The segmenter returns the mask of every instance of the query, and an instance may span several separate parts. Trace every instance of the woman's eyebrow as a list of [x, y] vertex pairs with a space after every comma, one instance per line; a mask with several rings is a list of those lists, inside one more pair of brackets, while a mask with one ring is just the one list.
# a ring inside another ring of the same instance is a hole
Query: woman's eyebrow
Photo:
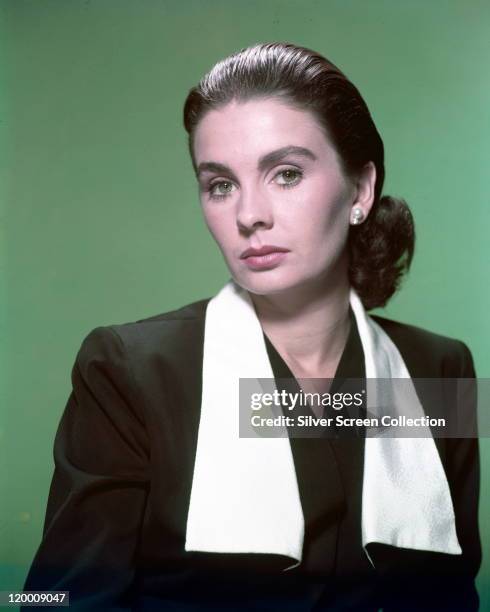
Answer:
[[313, 161], [317, 159], [316, 155], [309, 149], [301, 146], [289, 145], [266, 154], [259, 159], [258, 166], [258, 170], [262, 171], [271, 165], [280, 161], [289, 155], [295, 154], [294, 155], [307, 158]]
[[233, 180], [237, 180], [233, 171], [226, 165], [221, 163], [208, 161], [210, 162], [201, 162], [198, 167], [196, 172], [196, 176], [199, 177], [202, 173], [207, 172], [213, 172], [219, 174], [226, 174], [230, 176]]
[[[294, 145], [289, 145], [270, 152], [261, 157], [258, 162], [257, 168], [259, 171], [263, 171], [269, 166], [280, 161], [289, 155], [295, 155], [313, 160], [317, 159], [316, 155], [308, 148]], [[237, 180], [231, 168], [222, 163], [209, 161], [200, 163], [197, 169], [197, 176], [205, 172], [212, 172], [228, 174], [232, 179]]]

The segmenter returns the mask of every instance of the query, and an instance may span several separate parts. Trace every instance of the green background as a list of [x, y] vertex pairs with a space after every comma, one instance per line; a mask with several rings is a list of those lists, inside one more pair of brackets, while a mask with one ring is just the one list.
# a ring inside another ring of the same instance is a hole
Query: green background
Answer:
[[[228, 278], [226, 268], [202, 220], [182, 122], [182, 105], [187, 92], [217, 59], [252, 43], [276, 40], [288, 41], [316, 49], [342, 68], [363, 93], [385, 142], [387, 162], [386, 193], [404, 197], [412, 207], [418, 229], [415, 263], [401, 291], [380, 314], [465, 341], [471, 347], [479, 377], [490, 377], [488, 353], [490, 295], [488, 237], [489, 222], [488, 177], [490, 130], [490, 87], [487, 62], [490, 55], [490, 4], [486, 1], [280, 0], [221, 1], [171, 0], [19, 0], [1, 2], [2, 57], [0, 134], [2, 145], [0, 173], [1, 219], [1, 370], [3, 375], [1, 429], [0, 590], [20, 588], [40, 538], [53, 463], [52, 446], [56, 428], [70, 391], [70, 371], [82, 338], [95, 326], [138, 320], [214, 294]], [[490, 609], [489, 440], [482, 440], [481, 528], [485, 559], [478, 578], [483, 610]]]

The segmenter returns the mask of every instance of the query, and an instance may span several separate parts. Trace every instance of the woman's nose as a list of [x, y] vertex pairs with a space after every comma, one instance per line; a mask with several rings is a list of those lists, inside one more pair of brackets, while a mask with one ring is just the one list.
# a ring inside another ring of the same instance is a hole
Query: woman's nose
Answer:
[[241, 231], [245, 231], [249, 232], [258, 227], [270, 228], [273, 224], [273, 219], [271, 206], [264, 193], [259, 190], [249, 190], [248, 192], [242, 191], [237, 204], [237, 225]]

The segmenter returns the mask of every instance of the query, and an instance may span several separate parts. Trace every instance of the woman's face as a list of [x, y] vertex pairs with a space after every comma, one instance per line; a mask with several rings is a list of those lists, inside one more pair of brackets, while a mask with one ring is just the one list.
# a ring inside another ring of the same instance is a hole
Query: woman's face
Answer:
[[240, 286], [255, 294], [271, 294], [316, 283], [326, 283], [345, 261], [346, 245], [351, 209], [357, 191], [343, 173], [337, 154], [311, 112], [296, 109], [277, 99], [256, 99], [242, 103], [232, 102], [219, 109], [208, 112], [198, 125], [195, 134], [194, 149], [202, 207], [206, 223], [220, 248], [233, 277]]

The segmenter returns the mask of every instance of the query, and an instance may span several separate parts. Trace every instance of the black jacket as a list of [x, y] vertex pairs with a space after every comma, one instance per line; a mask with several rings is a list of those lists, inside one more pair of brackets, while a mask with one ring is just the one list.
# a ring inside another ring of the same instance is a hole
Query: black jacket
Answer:
[[[274, 556], [191, 553], [183, 550], [200, 414], [204, 323], [207, 299], [168, 313], [127, 324], [98, 327], [88, 334], [80, 347], [72, 373], [72, 390], [58, 428], [54, 446], [55, 469], [50, 489], [42, 540], [25, 582], [24, 590], [69, 590], [71, 610], [373, 610], [478, 610], [478, 598], [473, 582], [482, 560], [478, 527], [479, 457], [477, 438], [435, 439], [447, 477], [455, 509], [457, 533], [464, 555], [450, 555], [368, 544], [377, 570], [348, 574], [328, 565], [328, 542], [325, 549], [325, 572], [278, 572]], [[378, 316], [373, 316], [399, 349], [412, 378], [450, 378], [475, 376], [471, 353], [464, 343]], [[330, 521], [332, 547], [343, 537], [343, 567], [354, 567], [348, 555], [359, 555], [359, 538], [352, 526], [359, 523], [359, 502], [362, 479], [355, 475], [348, 487], [340, 453], [336, 453], [338, 472], [330, 468], [338, 488], [331, 494], [339, 501]], [[362, 474], [362, 441], [358, 442], [349, 461]], [[336, 598], [335, 591], [339, 584], [351, 598]], [[342, 448], [346, 458], [350, 444], [356, 443], [349, 439]], [[446, 390], [442, 389], [440, 405], [444, 411]]]

